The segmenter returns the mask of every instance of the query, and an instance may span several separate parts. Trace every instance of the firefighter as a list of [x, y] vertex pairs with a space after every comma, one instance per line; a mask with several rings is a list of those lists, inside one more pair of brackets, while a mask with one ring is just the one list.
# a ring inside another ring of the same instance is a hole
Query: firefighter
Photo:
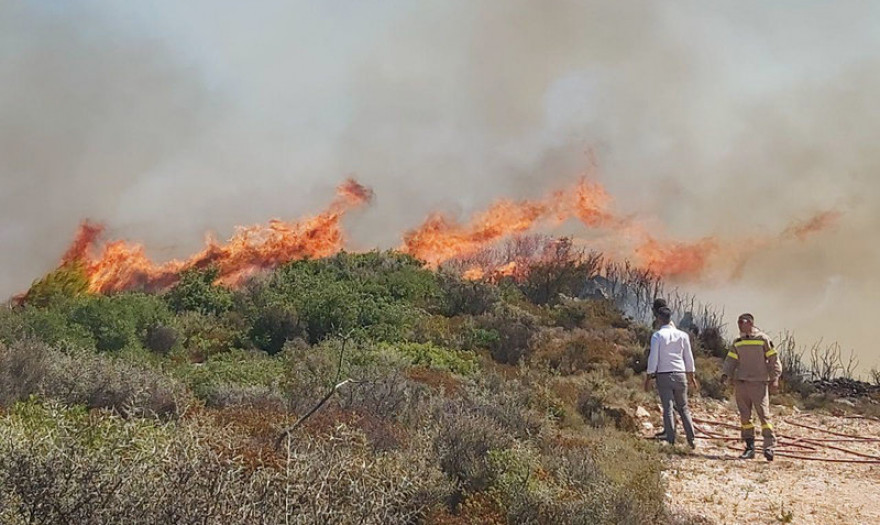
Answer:
[[721, 380], [724, 384], [729, 377], [733, 380], [737, 405], [741, 421], [741, 435], [745, 443], [746, 447], [739, 459], [752, 459], [755, 455], [755, 426], [752, 422], [751, 414], [753, 407], [761, 425], [761, 432], [763, 439], [763, 454], [768, 461], [773, 461], [774, 455], [773, 448], [776, 442], [773, 426], [769, 418], [769, 391], [776, 392], [781, 371], [781, 365], [777, 351], [769, 337], [754, 326], [754, 316], [748, 312], [740, 315], [737, 322], [740, 335], [734, 342], [724, 362]]

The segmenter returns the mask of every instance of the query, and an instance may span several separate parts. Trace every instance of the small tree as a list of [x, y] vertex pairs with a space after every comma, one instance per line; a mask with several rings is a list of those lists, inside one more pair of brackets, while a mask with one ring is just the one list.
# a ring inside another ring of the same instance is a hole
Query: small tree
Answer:
[[35, 281], [22, 299], [23, 303], [39, 307], [46, 307], [61, 299], [78, 297], [87, 294], [89, 287], [89, 283], [85, 267], [81, 262], [76, 261], [68, 263], [49, 273], [41, 279]]

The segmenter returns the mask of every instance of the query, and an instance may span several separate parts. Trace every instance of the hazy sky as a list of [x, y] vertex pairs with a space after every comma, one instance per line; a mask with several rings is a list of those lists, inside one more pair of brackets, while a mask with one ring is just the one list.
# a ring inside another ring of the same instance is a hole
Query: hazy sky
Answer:
[[880, 224], [880, 103], [880, 2], [722, 2], [584, 1], [420, 1], [152, 2], [0, 0], [0, 295], [10, 296], [55, 266], [82, 218], [106, 222], [111, 237], [144, 241], [155, 259], [186, 255], [199, 246], [206, 230], [227, 238], [234, 225], [262, 223], [273, 217], [291, 219], [317, 211], [332, 198], [333, 186], [351, 174], [376, 190], [376, 203], [346, 221], [353, 247], [392, 247], [432, 209], [464, 217], [498, 197], [535, 197], [576, 180], [592, 151], [618, 210], [643, 217], [683, 240], [712, 235], [733, 240], [781, 230], [791, 222], [831, 208], [844, 213], [838, 227], [805, 243], [770, 248], [750, 262], [739, 280], [687, 285], [704, 299], [725, 307], [732, 322], [739, 311], [750, 310], [771, 334], [788, 327], [805, 342], [821, 336], [855, 349], [866, 366], [880, 364], [869, 329], [880, 293], [880, 252], [875, 231]]

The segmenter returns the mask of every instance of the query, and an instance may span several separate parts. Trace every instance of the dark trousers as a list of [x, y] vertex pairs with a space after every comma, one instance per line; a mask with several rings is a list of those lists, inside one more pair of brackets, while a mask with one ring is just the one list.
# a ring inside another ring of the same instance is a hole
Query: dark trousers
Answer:
[[694, 432], [692, 420], [688, 404], [687, 397], [688, 387], [686, 373], [664, 373], [657, 375], [656, 383], [663, 410], [663, 421], [666, 440], [670, 443], [674, 443], [676, 435], [673, 409], [678, 413], [682, 421], [688, 442], [692, 442], [694, 438]]

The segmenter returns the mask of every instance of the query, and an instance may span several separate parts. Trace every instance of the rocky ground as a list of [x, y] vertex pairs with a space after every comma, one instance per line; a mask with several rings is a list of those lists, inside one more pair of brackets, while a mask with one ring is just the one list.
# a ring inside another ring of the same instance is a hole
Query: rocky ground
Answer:
[[[722, 403], [710, 400], [692, 401], [694, 417], [701, 420], [697, 451], [692, 451], [680, 445], [669, 449], [666, 474], [669, 488], [668, 499], [674, 511], [699, 518], [707, 524], [765, 524], [786, 523], [809, 524], [880, 524], [880, 420], [815, 414], [780, 406], [772, 406], [774, 424], [780, 438], [776, 460], [770, 464], [759, 454], [755, 460], [745, 461], [736, 459], [743, 447], [737, 438], [737, 413], [733, 403]], [[641, 412], [645, 435], [653, 434], [652, 425], [660, 425], [659, 407]]]

